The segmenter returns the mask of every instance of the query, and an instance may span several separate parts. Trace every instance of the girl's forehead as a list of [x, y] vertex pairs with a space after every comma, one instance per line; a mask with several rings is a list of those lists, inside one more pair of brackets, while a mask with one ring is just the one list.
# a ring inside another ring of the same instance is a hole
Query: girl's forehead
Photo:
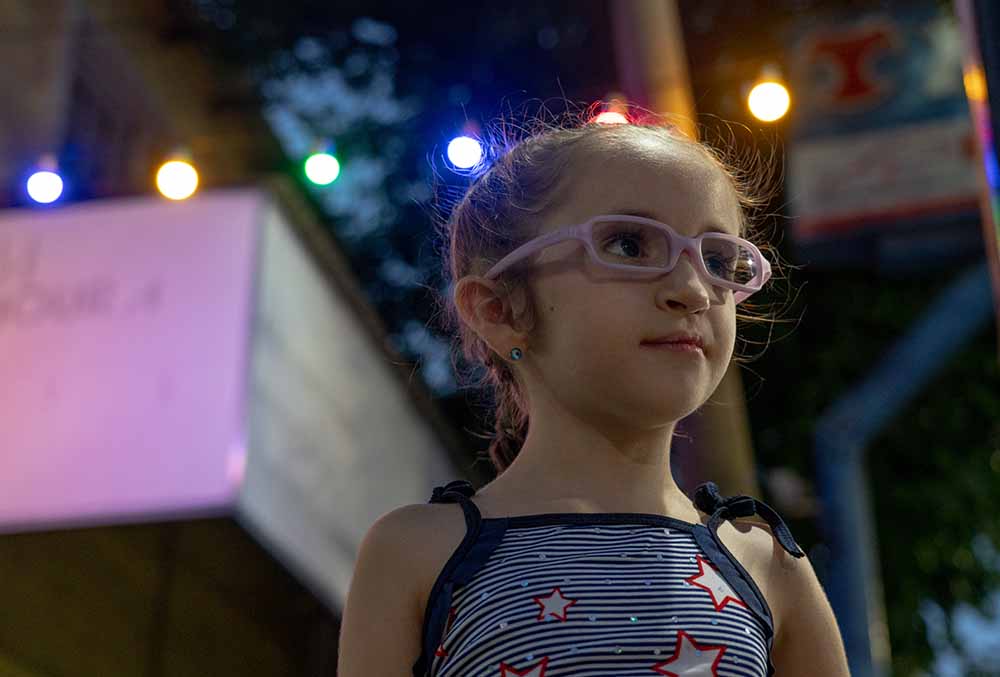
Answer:
[[572, 161], [556, 211], [546, 221], [552, 227], [585, 221], [595, 215], [628, 211], [642, 211], [683, 229], [700, 227], [703, 223], [712, 222], [727, 226], [736, 234], [739, 222], [739, 203], [734, 189], [722, 171], [692, 150], [664, 148], [662, 141], [659, 147], [619, 148], [609, 152], [585, 153]]

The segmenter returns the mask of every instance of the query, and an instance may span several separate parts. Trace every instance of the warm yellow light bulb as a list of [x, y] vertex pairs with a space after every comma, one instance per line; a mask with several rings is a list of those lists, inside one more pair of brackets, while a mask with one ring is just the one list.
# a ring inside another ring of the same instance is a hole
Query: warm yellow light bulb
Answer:
[[780, 83], [772, 81], [760, 82], [752, 88], [748, 97], [748, 106], [752, 114], [757, 118], [766, 122], [774, 121], [784, 116], [790, 108], [790, 97], [787, 89]]
[[190, 163], [179, 160], [173, 160], [165, 163], [158, 170], [156, 177], [157, 186], [162, 195], [172, 200], [183, 200], [189, 198], [197, 189], [199, 180], [198, 173]]

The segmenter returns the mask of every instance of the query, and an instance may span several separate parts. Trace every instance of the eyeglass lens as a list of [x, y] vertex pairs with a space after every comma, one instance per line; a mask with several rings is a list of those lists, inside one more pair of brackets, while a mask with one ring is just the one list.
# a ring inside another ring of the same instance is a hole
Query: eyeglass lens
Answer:
[[[596, 252], [602, 260], [612, 264], [645, 268], [649, 267], [664, 268], [670, 260], [672, 255], [670, 239], [666, 233], [659, 229], [646, 224], [625, 221], [603, 220], [593, 223], [592, 238]], [[701, 253], [706, 268], [712, 276], [731, 283], [750, 284], [760, 271], [754, 251], [744, 244], [708, 234], [701, 242]]]

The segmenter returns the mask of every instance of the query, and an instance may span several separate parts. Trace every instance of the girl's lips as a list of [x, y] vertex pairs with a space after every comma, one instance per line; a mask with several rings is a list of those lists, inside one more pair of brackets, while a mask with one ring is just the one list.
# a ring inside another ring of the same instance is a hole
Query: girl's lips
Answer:
[[678, 343], [693, 343], [704, 350], [704, 340], [700, 335], [690, 332], [679, 331], [673, 333], [642, 340], [641, 343], [645, 344]]
[[694, 343], [686, 342], [675, 342], [671, 343], [644, 343], [640, 345], [655, 349], [662, 350], [685, 353], [704, 355], [703, 350]]

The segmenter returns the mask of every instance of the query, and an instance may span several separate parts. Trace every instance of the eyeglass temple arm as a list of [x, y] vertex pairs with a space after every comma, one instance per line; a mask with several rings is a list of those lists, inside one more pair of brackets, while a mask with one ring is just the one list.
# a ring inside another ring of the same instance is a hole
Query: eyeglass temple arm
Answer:
[[528, 256], [543, 248], [564, 240], [579, 238], [579, 226], [574, 226], [567, 229], [553, 232], [530, 241], [517, 248], [501, 259], [485, 276], [489, 279], [495, 277], [519, 260]]

